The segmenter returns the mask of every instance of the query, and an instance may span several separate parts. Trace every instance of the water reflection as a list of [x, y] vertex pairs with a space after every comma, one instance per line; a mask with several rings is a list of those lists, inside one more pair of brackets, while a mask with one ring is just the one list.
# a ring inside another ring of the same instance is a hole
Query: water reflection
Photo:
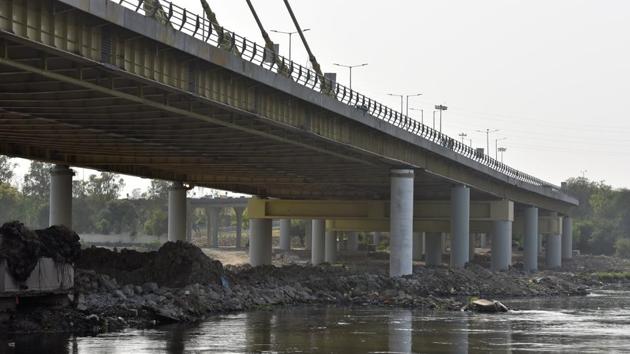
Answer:
[[630, 342], [630, 297], [628, 292], [604, 292], [588, 297], [508, 301], [509, 305], [520, 310], [500, 315], [473, 314], [457, 312], [435, 313], [403, 309], [318, 307], [284, 308], [233, 315], [219, 316], [199, 325], [173, 326], [141, 331], [136, 330], [87, 338], [42, 335], [18, 337], [15, 341], [0, 338], [0, 353], [177, 353], [192, 352], [215, 353], [296, 352], [348, 353], [353, 352], [380, 353], [409, 353], [413, 352], [468, 353], [540, 351], [589, 352], [625, 352]]

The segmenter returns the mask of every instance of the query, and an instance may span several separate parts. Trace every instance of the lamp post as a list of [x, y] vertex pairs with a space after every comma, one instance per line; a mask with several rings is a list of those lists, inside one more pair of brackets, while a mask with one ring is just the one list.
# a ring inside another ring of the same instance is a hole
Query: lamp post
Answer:
[[441, 134], [442, 132], [442, 112], [447, 110], [448, 108], [447, 106], [443, 105], [435, 105], [435, 109], [439, 111], [440, 112], [439, 116], [440, 122], [440, 128], [439, 130]]
[[505, 138], [501, 138], [495, 139], [495, 159], [499, 160], [498, 159], [498, 152], [500, 151], [498, 146], [498, 142], [501, 141], [503, 141], [507, 139], [507, 137], [503, 137]]
[[356, 65], [347, 65], [335, 63], [333, 65], [341, 67], [348, 68], [349, 70], [349, 86], [351, 90], [352, 88], [352, 71], [354, 68], [363, 67], [368, 65], [367, 63]]
[[401, 99], [401, 109], [400, 113], [402, 114], [404, 110], [403, 100], [406, 98], [407, 111], [406, 109], [405, 113], [407, 117], [409, 114], [409, 98], [412, 97], [422, 96], [422, 93], [408, 95], [396, 94], [389, 93], [388, 95], [391, 96], [400, 97]]
[[398, 97], [400, 97], [400, 106], [401, 104], [400, 113], [402, 114], [404, 109], [404, 105], [403, 101], [404, 99], [404, 95], [403, 95], [388, 93], [389, 96]]
[[490, 141], [489, 137], [490, 133], [494, 133], [499, 131], [498, 129], [490, 130], [492, 129], [487, 129], [485, 130], [475, 130], [478, 132], [485, 133], [487, 138], [487, 148], [486, 153], [489, 157], [490, 151], [489, 152], [490, 145]]
[[411, 107], [413, 108], [408, 108], [409, 110], [414, 111], [419, 111], [421, 114], [421, 122], [424, 126], [423, 114], [423, 111], [425, 110], [416, 108]]
[[[289, 37], [289, 60], [291, 60], [292, 56], [292, 35], [299, 33], [296, 31], [290, 32], [275, 30], [271, 30], [271, 32], [288, 35]], [[303, 33], [311, 30], [309, 29], [311, 28], [307, 28], [302, 31]]]
[[462, 133], [459, 134], [460, 138], [461, 138], [462, 144], [464, 144], [464, 140], [467, 136], [467, 134], [462, 132]]
[[503, 163], [504, 152], [508, 151], [506, 150], [508, 149], [504, 147], [500, 147], [499, 149], [498, 147], [498, 152], [502, 153], [501, 154], [501, 163]]

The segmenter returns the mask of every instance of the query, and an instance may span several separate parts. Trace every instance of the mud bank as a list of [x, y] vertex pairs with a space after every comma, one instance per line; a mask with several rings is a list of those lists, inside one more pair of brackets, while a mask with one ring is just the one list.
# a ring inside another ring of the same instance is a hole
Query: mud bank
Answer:
[[[593, 262], [590, 257], [579, 257], [568, 266], [571, 271], [546, 271], [531, 275], [514, 270], [507, 272], [495, 273], [475, 264], [462, 269], [416, 267], [414, 275], [392, 279], [385, 275], [353, 270], [340, 266], [325, 265], [318, 267], [291, 265], [280, 267], [224, 267], [218, 262], [206, 257], [198, 247], [182, 243], [167, 243], [158, 252], [142, 253], [127, 251], [114, 252], [102, 249], [86, 249], [78, 261], [75, 282], [74, 304], [71, 308], [27, 310], [12, 314], [1, 324], [3, 330], [12, 333], [35, 332], [71, 332], [79, 334], [93, 334], [109, 331], [116, 331], [127, 327], [144, 328], [174, 322], [196, 322], [215, 314], [279, 306], [306, 304], [325, 304], [404, 307], [431, 310], [459, 310], [471, 296], [501, 299], [521, 297], [586, 295], [590, 287], [604, 285], [601, 279], [592, 273], [602, 269], [587, 269], [583, 266]], [[615, 263], [615, 271], [628, 270], [626, 263]], [[607, 268], [613, 258], [599, 262]]]

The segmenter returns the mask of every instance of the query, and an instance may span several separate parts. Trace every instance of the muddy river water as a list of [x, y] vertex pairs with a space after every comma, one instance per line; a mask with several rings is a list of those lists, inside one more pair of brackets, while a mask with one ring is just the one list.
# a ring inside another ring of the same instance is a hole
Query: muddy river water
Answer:
[[416, 310], [358, 307], [305, 307], [275, 308], [270, 310], [219, 316], [197, 325], [163, 327], [149, 330], [131, 330], [94, 337], [74, 338], [70, 336], [25, 336], [0, 341], [0, 353], [185, 353], [243, 353], [256, 352], [389, 353], [426, 352], [449, 353], [556, 352], [577, 353], [600, 352], [630, 352], [630, 291], [599, 291], [585, 297], [505, 300], [506, 304], [515, 309], [507, 314], [493, 315], [456, 312], [427, 312]]

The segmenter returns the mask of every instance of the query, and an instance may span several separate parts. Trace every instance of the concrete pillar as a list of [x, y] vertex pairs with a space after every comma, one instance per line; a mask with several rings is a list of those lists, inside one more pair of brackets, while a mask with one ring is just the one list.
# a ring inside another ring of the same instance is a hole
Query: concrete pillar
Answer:
[[72, 178], [75, 172], [65, 165], [55, 165], [50, 171], [49, 226], [58, 225], [62, 225], [72, 229]]
[[210, 208], [206, 208], [207, 226], [207, 235], [209, 243], [212, 248], [219, 248], [219, 229], [220, 209], [218, 208], [212, 207]]
[[424, 233], [415, 232], [414, 234], [413, 232], [413, 242], [412, 257], [414, 261], [418, 261], [422, 260], [422, 256], [424, 253]]
[[463, 185], [456, 185], [451, 190], [451, 266], [457, 268], [462, 268], [469, 260], [470, 223], [470, 189]]
[[377, 250], [380, 243], [381, 239], [381, 233], [379, 232], [374, 232], [373, 235], [373, 244]]
[[312, 220], [306, 220], [305, 223], [305, 239], [304, 243], [305, 247], [306, 250], [310, 250], [312, 247], [312, 224], [313, 224]]
[[512, 252], [512, 221], [506, 220], [497, 220], [493, 222], [493, 227], [491, 248], [491, 269], [494, 271], [503, 271], [508, 270], [511, 264]]
[[194, 210], [190, 201], [190, 200], [187, 199], [186, 204], [186, 241], [188, 242], [192, 242], [193, 230], [193, 224]]
[[544, 235], [540, 234], [538, 236], [538, 253], [539, 255], [542, 254], [543, 250], [543, 236]]
[[471, 262], [474, 260], [475, 256], [476, 244], [476, 240], [477, 234], [473, 233], [470, 234], [469, 243], [469, 261]]
[[358, 233], [356, 232], [348, 232], [347, 235], [347, 251], [351, 253], [357, 252], [359, 248], [359, 244]]
[[391, 186], [390, 193], [390, 276], [395, 277], [412, 274], [413, 263], [412, 258], [412, 248], [413, 240], [412, 236], [413, 224], [414, 184], [414, 171], [410, 169], [391, 170], [390, 179]]
[[235, 245], [236, 249], [240, 249], [242, 246], [242, 222], [244, 210], [244, 208], [239, 208], [235, 207], [234, 209], [236, 218], [236, 236]]
[[250, 219], [249, 246], [249, 254], [250, 264], [255, 267], [265, 265], [271, 265], [272, 257], [272, 219]]
[[186, 240], [186, 194], [187, 190], [181, 182], [174, 182], [169, 191], [168, 218], [168, 241], [173, 242]]
[[538, 219], [539, 213], [538, 208], [529, 206], [525, 209], [524, 216], [523, 255], [524, 271], [534, 272], [538, 270], [538, 236], [539, 238], [538, 229]]
[[554, 235], [546, 235], [546, 266], [548, 269], [552, 269], [561, 267], [561, 235], [556, 234]]
[[427, 232], [425, 235], [425, 247], [426, 245], [425, 254], [425, 262], [427, 266], [434, 266], [442, 264], [442, 233], [436, 232]]
[[336, 262], [337, 252], [337, 233], [333, 231], [327, 231], [325, 234], [325, 262], [332, 264]]
[[562, 252], [562, 259], [572, 259], [573, 254], [572, 245], [573, 244], [572, 239], [573, 228], [572, 223], [572, 218], [568, 216], [564, 216], [562, 219], [562, 238], [561, 242]]
[[316, 219], [312, 221], [312, 235], [311, 258], [311, 263], [314, 265], [319, 265], [325, 261], [325, 220]]
[[291, 247], [291, 236], [290, 232], [291, 224], [291, 220], [287, 219], [281, 219], [280, 222], [280, 236], [279, 249], [283, 251], [290, 251]]
[[481, 234], [479, 234], [479, 240], [480, 248], [487, 248], [487, 234], [483, 233]]
[[447, 240], [448, 241], [447, 233], [443, 232], [441, 234], [442, 239], [441, 243], [442, 247], [442, 253], [446, 253], [448, 246]]

